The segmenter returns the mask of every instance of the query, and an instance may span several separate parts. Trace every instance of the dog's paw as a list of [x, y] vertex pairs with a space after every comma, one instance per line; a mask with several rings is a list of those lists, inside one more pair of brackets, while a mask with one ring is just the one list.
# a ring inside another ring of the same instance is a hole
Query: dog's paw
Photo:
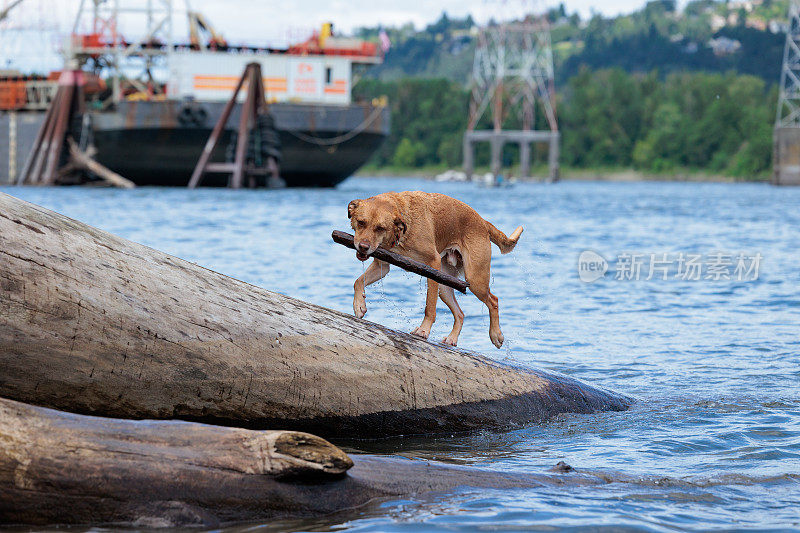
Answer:
[[498, 330], [497, 332], [490, 331], [490, 338], [493, 344], [498, 348], [499, 348], [503, 345], [504, 341], [504, 337], [501, 331]]
[[418, 336], [424, 339], [426, 339], [429, 337], [430, 331], [429, 329], [425, 329], [421, 326], [411, 332], [411, 334]]
[[365, 300], [363, 299], [354, 299], [353, 306], [354, 311], [354, 315], [358, 318], [363, 318], [367, 312], [367, 308]]
[[441, 341], [442, 343], [443, 344], [451, 346], [457, 346], [457, 343], [458, 337], [451, 334], [450, 334]]

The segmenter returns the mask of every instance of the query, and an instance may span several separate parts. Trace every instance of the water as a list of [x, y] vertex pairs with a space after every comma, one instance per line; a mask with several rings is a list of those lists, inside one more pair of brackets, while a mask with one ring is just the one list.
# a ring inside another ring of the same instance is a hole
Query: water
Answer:
[[[347, 529], [357, 531], [517, 529], [723, 529], [800, 530], [800, 231], [800, 190], [749, 184], [646, 183], [597, 183], [521, 184], [509, 189], [488, 190], [469, 184], [445, 184], [409, 179], [350, 179], [335, 190], [238, 191], [141, 188], [133, 191], [66, 188], [1, 190], [246, 281], [345, 312], [352, 311], [352, 283], [364, 268], [351, 251], [330, 242], [331, 229], [347, 229], [346, 208], [348, 201], [388, 190], [422, 190], [447, 193], [467, 202], [506, 233], [521, 223], [527, 229], [512, 255], [494, 257], [492, 291], [500, 297], [501, 323], [507, 344], [497, 351], [488, 338], [488, 312], [472, 295], [458, 297], [467, 317], [459, 345], [498, 358], [559, 372], [631, 395], [639, 400], [629, 412], [560, 416], [548, 423], [510, 432], [339, 443], [354, 449], [516, 472], [541, 472], [562, 460], [579, 470], [601, 476], [608, 482], [593, 486], [481, 491], [466, 489], [449, 494], [390, 500], [322, 519], [236, 526], [237, 530]], [[759, 253], [763, 256], [756, 281], [617, 281], [613, 260], [606, 278], [590, 284], [578, 280], [577, 259], [588, 248], [611, 260], [621, 253]], [[368, 319], [408, 332], [420, 324], [424, 302], [424, 281], [394, 268], [387, 278], [367, 289]], [[450, 330], [452, 317], [441, 301], [432, 339], [442, 339]]]

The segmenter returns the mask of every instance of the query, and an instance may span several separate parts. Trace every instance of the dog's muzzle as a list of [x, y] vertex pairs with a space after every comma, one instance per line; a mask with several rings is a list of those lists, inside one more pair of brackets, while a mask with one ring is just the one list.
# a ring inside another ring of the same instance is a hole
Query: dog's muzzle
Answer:
[[361, 242], [356, 245], [356, 257], [361, 261], [366, 261], [369, 256], [369, 252], [370, 246], [368, 243]]

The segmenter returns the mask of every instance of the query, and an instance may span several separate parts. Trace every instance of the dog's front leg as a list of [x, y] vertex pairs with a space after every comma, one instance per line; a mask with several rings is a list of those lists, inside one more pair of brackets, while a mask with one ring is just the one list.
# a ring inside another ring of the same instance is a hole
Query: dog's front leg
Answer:
[[366, 314], [367, 308], [365, 298], [365, 287], [383, 278], [389, 271], [390, 265], [375, 258], [363, 274], [354, 282], [354, 296], [353, 307], [355, 316], [361, 318]]
[[[438, 298], [438, 294], [439, 284], [428, 278], [427, 285], [427, 290], [425, 312], [422, 324], [411, 333], [421, 337], [427, 339], [430, 333], [432, 326], [436, 319], [436, 306]], [[432, 267], [438, 269], [441, 267], [441, 258], [437, 255], [434, 259], [427, 263]]]

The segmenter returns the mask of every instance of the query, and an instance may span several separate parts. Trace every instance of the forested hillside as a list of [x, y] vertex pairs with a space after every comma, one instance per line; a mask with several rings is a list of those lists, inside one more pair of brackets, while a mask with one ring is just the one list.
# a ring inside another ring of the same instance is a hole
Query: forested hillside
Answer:
[[[671, 0], [655, 0], [648, 3], [640, 10], [628, 15], [610, 18], [597, 15], [585, 21], [576, 14], [568, 15], [563, 6], [549, 12], [557, 82], [563, 82], [576, 73], [582, 64], [596, 69], [618, 66], [629, 72], [648, 72], [657, 68], [663, 73], [681, 70], [698, 70], [724, 72], [730, 70], [759, 76], [770, 82], [777, 81], [783, 48], [788, 0], [765, 0], [730, 2], [717, 2], [710, 0], [694, 0], [679, 12]], [[472, 18], [454, 19], [443, 14], [437, 22], [417, 31], [410, 25], [385, 29], [392, 43], [383, 65], [371, 70], [369, 75], [385, 80], [409, 76], [420, 77], [443, 77], [467, 84], [471, 70], [477, 28]], [[361, 38], [376, 39], [379, 28], [362, 28], [356, 32]]]
[[[560, 7], [546, 14], [551, 22], [562, 146], [562, 164], [579, 168], [634, 168], [651, 172], [667, 172], [684, 169], [705, 171], [749, 178], [763, 175], [770, 168], [772, 128], [783, 47], [787, 5], [786, 1], [724, 2], [698, 0], [677, 11], [672, 1], [655, 0], [630, 15], [608, 18], [597, 15], [586, 21]], [[456, 166], [461, 162], [461, 140], [466, 121], [469, 81], [477, 29], [472, 19], [454, 19], [444, 16], [419, 32], [409, 25], [385, 29], [393, 44], [383, 64], [367, 72], [356, 88], [357, 97], [389, 96], [393, 119], [393, 134], [374, 159], [374, 164], [407, 168], [433, 165]], [[358, 30], [360, 37], [377, 39], [377, 27]], [[477, 153], [478, 163], [486, 163], [487, 149]], [[508, 147], [507, 159], [515, 157], [515, 147]]]
[[[776, 89], [768, 90], [763, 79], [747, 75], [707, 73], [674, 73], [661, 80], [657, 74], [633, 75], [618, 68], [593, 71], [585, 68], [560, 89], [558, 104], [562, 137], [562, 164], [577, 168], [633, 168], [648, 172], [664, 173], [684, 169], [706, 171], [744, 178], [756, 177], [770, 167], [772, 123], [776, 97]], [[443, 79], [408, 78], [394, 81], [362, 80], [357, 89], [362, 97], [388, 96], [392, 111], [392, 133], [372, 161], [379, 166], [410, 168], [441, 165], [455, 168], [461, 164], [461, 146], [468, 103], [468, 92], [462, 85]], [[482, 145], [475, 156], [480, 164], [488, 164], [488, 145]], [[516, 147], [508, 145], [506, 158], [517, 161]], [[545, 153], [535, 152], [539, 161], [545, 160]]]

